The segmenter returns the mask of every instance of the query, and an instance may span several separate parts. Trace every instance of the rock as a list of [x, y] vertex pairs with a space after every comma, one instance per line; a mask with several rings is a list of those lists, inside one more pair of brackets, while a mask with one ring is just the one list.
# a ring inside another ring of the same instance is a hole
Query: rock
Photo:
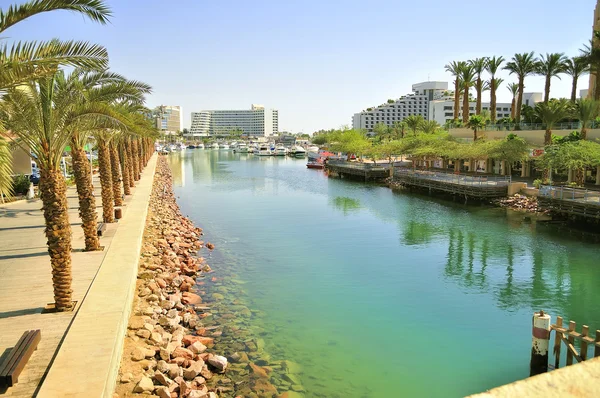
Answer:
[[301, 374], [302, 370], [300, 365], [292, 361], [287, 360], [283, 360], [281, 363], [281, 367], [284, 371], [285, 373], [294, 374]]
[[183, 293], [182, 299], [182, 303], [187, 304], [193, 304], [193, 305], [202, 303], [202, 300], [200, 296], [196, 294], [192, 293], [186, 291], [186, 292]]
[[160, 387], [158, 387], [155, 392], [155, 395], [157, 395], [161, 398], [171, 398], [171, 393], [168, 387], [162, 386]]
[[287, 391], [279, 396], [279, 398], [304, 398], [304, 395], [294, 391]]
[[156, 332], [152, 332], [154, 333], [151, 333], [150, 340], [155, 343], [157, 344], [161, 344], [163, 340], [161, 334]]
[[156, 350], [149, 348], [145, 350], [145, 357], [148, 358], [153, 358], [156, 354]]
[[157, 364], [157, 370], [163, 373], [169, 372], [168, 371], [169, 368], [167, 362], [164, 360], [159, 360]]
[[156, 371], [154, 375], [154, 379], [159, 383], [164, 386], [168, 387], [173, 381], [171, 380], [167, 377], [161, 372], [160, 371]]
[[188, 398], [206, 398], [208, 397], [208, 393], [200, 390], [191, 390], [188, 396]]
[[192, 380], [194, 379], [201, 374], [203, 368], [205, 364], [203, 360], [198, 360], [191, 364], [188, 368], [183, 370], [183, 377], [187, 380]]
[[131, 372], [127, 372], [123, 374], [122, 374], [120, 378], [120, 382], [123, 383], [128, 383], [132, 381], [133, 379], [133, 375]]
[[146, 329], [140, 329], [136, 331], [136, 336], [138, 336], [142, 338], [146, 339], [150, 338], [151, 334], [151, 332]]
[[188, 349], [181, 347], [177, 347], [171, 354], [172, 357], [182, 357], [188, 359], [193, 359], [194, 355], [193, 352]]
[[193, 381], [199, 386], [205, 384], [206, 380], [201, 376], [197, 376]]
[[133, 316], [135, 317], [131, 317], [128, 328], [131, 329], [135, 330], [139, 329], [143, 327], [145, 322], [143, 317], [137, 316]]
[[138, 294], [140, 297], [144, 297], [149, 295], [153, 293], [152, 292], [149, 288], [146, 287], [141, 289], [140, 290]]
[[205, 365], [202, 370], [201, 375], [204, 379], [209, 380], [213, 377], [213, 375], [211, 371], [210, 371], [206, 365]]
[[191, 389], [189, 385], [182, 379], [179, 382], [179, 386], [180, 390], [179, 392], [179, 396], [183, 397], [187, 396], [189, 392]]
[[227, 367], [228, 363], [227, 362], [227, 358], [222, 356], [215, 355], [208, 358], [208, 363], [218, 370], [220, 372], [224, 372]]
[[251, 362], [249, 365], [251, 369], [253, 374], [257, 377], [262, 378], [268, 378], [268, 374], [266, 370], [259, 366]]
[[154, 391], [154, 385], [152, 381], [149, 377], [143, 376], [139, 382], [136, 386], [133, 391], [138, 393], [142, 393], [147, 392], [149, 393]]
[[288, 382], [293, 385], [297, 385], [301, 384], [300, 380], [299, 379], [296, 375], [290, 374], [284, 374], [282, 377], [282, 379]]
[[148, 322], [144, 324], [144, 329], [148, 330], [149, 332], [153, 332], [154, 328], [154, 325], [150, 323], [149, 324]]
[[296, 384], [291, 386], [291, 389], [296, 392], [305, 392], [304, 386]]
[[210, 337], [199, 336], [189, 335], [185, 335], [182, 340], [183, 343], [187, 346], [197, 341], [201, 343], [206, 346], [210, 346], [214, 345], [214, 339]]
[[169, 364], [168, 374], [171, 379], [174, 379], [182, 375], [183, 370], [179, 365], [175, 364]]
[[203, 352], [207, 349], [207, 347], [199, 341], [196, 341], [188, 346], [188, 348], [191, 352], [195, 354], [199, 354]]
[[135, 361], [140, 361], [146, 358], [146, 350], [140, 347], [136, 347], [133, 351], [131, 357], [132, 360]]

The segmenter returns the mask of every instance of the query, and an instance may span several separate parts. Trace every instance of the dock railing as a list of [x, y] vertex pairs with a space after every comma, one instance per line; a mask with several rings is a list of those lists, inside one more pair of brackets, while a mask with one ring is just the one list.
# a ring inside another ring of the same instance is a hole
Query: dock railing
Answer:
[[342, 160], [337, 160], [327, 159], [327, 165], [335, 166], [339, 166], [347, 168], [351, 168], [359, 170], [384, 170], [382, 169], [389, 170], [389, 163], [374, 163], [358, 162], [354, 162]]
[[437, 181], [450, 184], [473, 186], [508, 186], [511, 182], [511, 176], [485, 175], [480, 176], [474, 175], [457, 174], [448, 172], [436, 171], [415, 170], [401, 167], [396, 167], [394, 170], [394, 176], [407, 176], [418, 179]]
[[538, 196], [552, 199], [561, 200], [584, 202], [591, 204], [596, 204], [600, 206], [600, 191], [596, 191], [580, 188], [574, 188], [562, 186], [557, 186], [541, 185]]

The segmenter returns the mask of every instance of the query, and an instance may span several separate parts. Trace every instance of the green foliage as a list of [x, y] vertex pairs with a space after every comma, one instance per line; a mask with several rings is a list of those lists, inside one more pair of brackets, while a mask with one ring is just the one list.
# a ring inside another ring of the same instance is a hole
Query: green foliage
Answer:
[[338, 130], [330, 133], [329, 138], [330, 149], [337, 152], [342, 152], [356, 154], [360, 155], [368, 153], [372, 145], [362, 130], [348, 129], [343, 130]]
[[551, 145], [546, 147], [544, 155], [539, 158], [536, 162], [543, 167], [557, 169], [557, 170], [578, 169], [589, 167], [595, 167], [600, 165], [600, 144], [589, 141], [580, 140], [568, 142], [560, 145]]
[[484, 118], [480, 115], [471, 115], [466, 125], [466, 127], [472, 129], [475, 133], [480, 130], [484, 128], [485, 128], [485, 122]]
[[572, 104], [564, 98], [559, 100], [552, 100], [547, 103], [544, 102], [536, 104], [534, 111], [535, 115], [545, 124], [547, 129], [549, 130], [553, 129], [554, 125], [572, 114]]
[[581, 140], [581, 133], [577, 131], [572, 131], [569, 135], [565, 136], [558, 136], [553, 134], [552, 137], [552, 143], [560, 145], [568, 142], [572, 142]]
[[329, 136], [326, 134], [320, 134], [316, 136], [314, 136], [311, 140], [311, 142], [316, 145], [323, 145], [327, 143], [329, 139]]
[[538, 189], [539, 189], [542, 184], [543, 183], [541, 179], [535, 179], [533, 182], [533, 186]]
[[12, 175], [12, 158], [8, 142], [0, 135], [0, 195], [8, 196], [12, 196], [13, 192], [12, 181], [11, 173]]
[[13, 179], [13, 189], [15, 194], [25, 195], [29, 189], [30, 185], [30, 183], [29, 179], [26, 175], [20, 174], [12, 177]]
[[406, 124], [409, 129], [414, 133], [412, 134], [416, 136], [417, 131], [422, 128], [423, 125], [425, 121], [423, 117], [420, 115], [410, 115], [403, 120]]
[[396, 101], [392, 99], [388, 99], [387, 102], [389, 104], [391, 104], [395, 102]]

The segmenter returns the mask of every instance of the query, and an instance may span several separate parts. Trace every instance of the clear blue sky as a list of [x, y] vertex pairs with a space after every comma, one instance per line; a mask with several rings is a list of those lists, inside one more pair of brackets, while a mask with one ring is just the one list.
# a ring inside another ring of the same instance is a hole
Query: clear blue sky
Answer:
[[[145, 81], [155, 88], [148, 105], [182, 105], [184, 110], [184, 126], [189, 127], [191, 111], [207, 109], [246, 109], [254, 102], [280, 110], [280, 129], [296, 132], [308, 132], [351, 124], [351, 116], [360, 110], [409, 93], [413, 83], [430, 80], [452, 81], [443, 68], [448, 61], [463, 60], [479, 56], [502, 55], [509, 58], [516, 52], [562, 52], [573, 56], [591, 36], [595, 0], [504, 0], [499, 2], [460, 0], [401, 1], [397, 0], [361, 1], [324, 0], [230, 1], [181, 0], [177, 1], [139, 0], [108, 0], [114, 14], [110, 25], [97, 25], [65, 11], [34, 17], [4, 33], [9, 40], [47, 39], [52, 37], [87, 40], [107, 46], [112, 69], [130, 78]], [[553, 80], [551, 96], [570, 96], [570, 77]], [[526, 80], [526, 91], [543, 91], [543, 78], [535, 77]], [[504, 85], [499, 91], [499, 101], [510, 101], [510, 94]], [[0, 0], [0, 8], [6, 8], [14, 0]], [[580, 80], [580, 88], [587, 88], [587, 75]], [[515, 77], [501, 76], [512, 82]]]

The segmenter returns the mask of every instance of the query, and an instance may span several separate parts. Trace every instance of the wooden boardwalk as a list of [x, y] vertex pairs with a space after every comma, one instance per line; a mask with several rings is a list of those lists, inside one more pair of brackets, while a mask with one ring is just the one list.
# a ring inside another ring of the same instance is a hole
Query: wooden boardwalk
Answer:
[[430, 191], [438, 191], [461, 196], [481, 199], [501, 197], [507, 196], [508, 190], [511, 180], [509, 176], [477, 176], [416, 170], [404, 168], [395, 168], [393, 178], [394, 181], [408, 188], [413, 188], [426, 189]]
[[329, 171], [336, 174], [342, 178], [345, 176], [359, 178], [365, 181], [382, 180], [389, 177], [389, 165], [368, 163], [351, 162], [336, 160], [328, 160], [325, 167]]
[[539, 191], [538, 202], [541, 207], [550, 211], [568, 216], [572, 216], [581, 217], [588, 220], [593, 220], [600, 221], [600, 192], [577, 188], [542, 186]]

